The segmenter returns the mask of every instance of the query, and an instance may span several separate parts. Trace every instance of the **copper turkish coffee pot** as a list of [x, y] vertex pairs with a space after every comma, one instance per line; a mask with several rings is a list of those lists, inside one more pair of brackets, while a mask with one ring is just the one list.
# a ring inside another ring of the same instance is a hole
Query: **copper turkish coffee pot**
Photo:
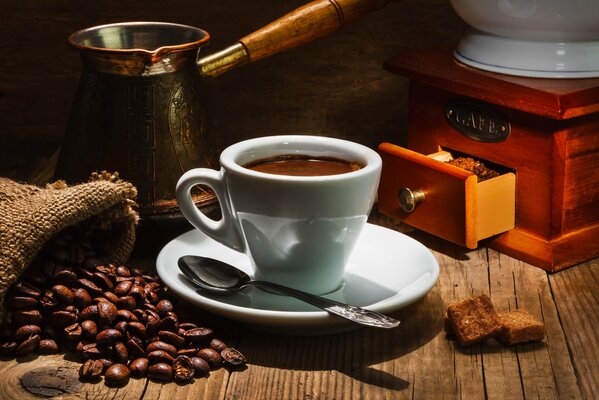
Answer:
[[202, 97], [202, 80], [219, 75], [236, 67], [306, 43], [329, 34], [369, 12], [383, 7], [390, 0], [316, 0], [293, 11], [221, 51], [198, 60], [198, 50], [209, 42], [210, 35], [202, 29], [178, 24], [155, 22], [126, 22], [93, 27], [76, 32], [69, 37], [69, 43], [81, 53], [83, 69], [54, 176], [72, 183], [84, 181], [95, 170], [119, 171], [121, 177], [134, 183], [138, 190], [138, 201], [142, 218], [159, 220], [178, 214], [174, 193], [177, 180], [184, 171], [197, 167], [216, 167], [218, 163], [218, 140], [210, 128]]

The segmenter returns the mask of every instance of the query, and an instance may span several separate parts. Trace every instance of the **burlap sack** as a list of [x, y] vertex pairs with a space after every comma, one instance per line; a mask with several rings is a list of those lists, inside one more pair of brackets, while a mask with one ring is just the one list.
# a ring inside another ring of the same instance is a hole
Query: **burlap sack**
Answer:
[[139, 218], [133, 208], [137, 189], [131, 184], [118, 179], [118, 174], [103, 173], [93, 173], [90, 182], [69, 187], [61, 180], [43, 188], [19, 183], [0, 177], [0, 316], [3, 311], [3, 304], [5, 292], [31, 262], [46, 242], [55, 234], [66, 228], [80, 223], [94, 217], [94, 229], [106, 230], [109, 241], [105, 249], [115, 263], [124, 263], [131, 253], [135, 239], [135, 226]]

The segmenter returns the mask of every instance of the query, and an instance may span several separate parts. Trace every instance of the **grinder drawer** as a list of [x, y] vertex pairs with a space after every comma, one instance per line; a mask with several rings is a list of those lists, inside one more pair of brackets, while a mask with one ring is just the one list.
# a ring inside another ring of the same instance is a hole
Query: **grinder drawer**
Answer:
[[514, 228], [515, 218], [515, 174], [511, 172], [480, 182], [475, 174], [439, 160], [451, 155], [444, 151], [427, 156], [389, 143], [383, 143], [378, 147], [383, 161], [382, 172], [378, 195], [378, 205], [381, 212], [422, 230], [471, 249], [478, 247], [478, 241]]

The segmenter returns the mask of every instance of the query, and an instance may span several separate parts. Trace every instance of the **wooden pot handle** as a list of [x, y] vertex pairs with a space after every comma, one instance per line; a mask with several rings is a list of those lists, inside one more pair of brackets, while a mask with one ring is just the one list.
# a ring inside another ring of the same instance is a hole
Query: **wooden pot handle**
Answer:
[[316, 0], [294, 10], [260, 29], [242, 38], [234, 45], [199, 61], [200, 69], [203, 75], [213, 77], [243, 64], [255, 61], [286, 50], [301, 46], [314, 40], [328, 35], [349, 24], [370, 12], [384, 7], [390, 0]]

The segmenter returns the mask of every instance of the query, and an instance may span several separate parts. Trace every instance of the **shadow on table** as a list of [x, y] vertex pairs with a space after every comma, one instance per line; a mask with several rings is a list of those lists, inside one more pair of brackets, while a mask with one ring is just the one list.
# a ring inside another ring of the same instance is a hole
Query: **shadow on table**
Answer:
[[409, 381], [384, 370], [385, 366], [378, 369], [374, 365], [397, 359], [420, 348], [433, 339], [442, 329], [442, 319], [437, 317], [443, 313], [445, 306], [437, 293], [433, 290], [423, 299], [396, 312], [392, 316], [402, 321], [399, 327], [389, 330], [373, 328], [363, 328], [348, 333], [323, 336], [282, 336], [249, 331], [239, 340], [238, 347], [247, 357], [251, 364], [280, 369], [310, 371], [338, 371], [356, 380], [375, 386], [391, 390], [402, 390], [411, 386]]

